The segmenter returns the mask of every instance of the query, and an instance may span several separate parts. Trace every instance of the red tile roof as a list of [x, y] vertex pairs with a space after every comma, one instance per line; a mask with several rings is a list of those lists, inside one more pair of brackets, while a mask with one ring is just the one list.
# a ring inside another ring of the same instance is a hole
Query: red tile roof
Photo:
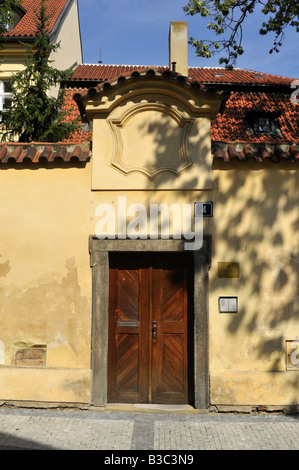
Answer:
[[[282, 92], [286, 89], [291, 90], [290, 86], [294, 79], [277, 75], [266, 74], [242, 69], [235, 69], [231, 71], [219, 68], [189, 68], [189, 74], [191, 81], [197, 81], [201, 86], [215, 85], [219, 88], [223, 85], [230, 88], [231, 94], [226, 103], [223, 113], [218, 115], [216, 119], [211, 124], [211, 136], [213, 141], [230, 143], [235, 142], [248, 142], [277, 144], [299, 142], [299, 105], [292, 104], [289, 93]], [[121, 77], [128, 77], [136, 70], [141, 74], [146, 72], [147, 66], [109, 65], [87, 65], [78, 65], [71, 78], [72, 81], [88, 86], [88, 81], [99, 82], [98, 90], [106, 83], [111, 83]], [[277, 119], [280, 129], [281, 135], [258, 135], [250, 134], [246, 126], [245, 115], [250, 111], [261, 111], [269, 113], [279, 111], [280, 115]], [[158, 73], [164, 73], [168, 71], [168, 67], [152, 67]], [[81, 93], [85, 94], [89, 88], [81, 89]], [[244, 86], [249, 87], [244, 92]]]
[[232, 70], [227, 70], [223, 68], [189, 68], [189, 75], [196, 80], [202, 83], [208, 84], [238, 84], [245, 85], [243, 84], [254, 85], [290, 85], [295, 78], [292, 78], [253, 71], [244, 69], [236, 68]]
[[[230, 71], [224, 69], [190, 68], [189, 73], [189, 78], [183, 81], [190, 85], [199, 84], [201, 89], [211, 85], [230, 89], [230, 96], [226, 103], [224, 110], [211, 124], [211, 134], [214, 160], [220, 160], [227, 162], [234, 160], [241, 161], [252, 160], [259, 163], [267, 161], [277, 162], [282, 161], [298, 164], [299, 160], [299, 131], [299, 104], [293, 104], [290, 99], [292, 78], [282, 77], [277, 75], [261, 74], [241, 69]], [[73, 98], [77, 93], [85, 94], [91, 85], [99, 89], [105, 84], [109, 85], [117, 82], [120, 77], [129, 78], [133, 72], [139, 71], [135, 75], [148, 73], [147, 66], [109, 65], [79, 65], [70, 79], [65, 95], [65, 109], [71, 109], [71, 114], [68, 119], [77, 117], [80, 113], [77, 104]], [[272, 112], [279, 111], [278, 121], [281, 135], [255, 135], [248, 132], [245, 121], [246, 112], [254, 111]], [[75, 146], [92, 140], [92, 131], [88, 130], [76, 131], [66, 142]], [[16, 152], [20, 152], [20, 143], [17, 151], [10, 150], [6, 152], [0, 145], [0, 162], [5, 163], [11, 158], [21, 162], [27, 154], [23, 151], [15, 158]], [[169, 67], [152, 67], [156, 74], [166, 74]], [[40, 161], [42, 154], [37, 152], [32, 161]], [[50, 157], [53, 161], [55, 153], [52, 152]], [[83, 161], [89, 157], [80, 155]], [[254, 78], [259, 75], [265, 78]], [[70, 158], [68, 154], [64, 161]]]
[[[188, 72], [189, 77], [203, 84], [228, 84], [271, 85], [289, 85], [296, 79], [292, 78], [236, 68], [230, 71], [223, 68], [207, 68], [203, 67], [199, 68], [191, 67]], [[147, 69], [153, 69], [161, 72], [168, 70], [168, 67], [163, 66], [125, 65], [84, 64], [78, 66], [75, 70], [71, 78], [74, 80], [95, 80], [110, 80], [115, 79], [124, 74], [135, 70], [144, 71]]]
[[84, 145], [57, 144], [45, 143], [35, 143], [33, 142], [29, 144], [17, 143], [12, 143], [0, 144], [0, 164], [8, 164], [15, 163], [13, 164], [30, 163], [42, 164], [49, 163], [58, 163], [62, 162], [71, 164], [86, 163], [90, 158], [90, 154], [88, 146]]
[[[217, 118], [211, 123], [211, 132], [212, 140], [220, 142], [251, 142], [286, 143], [299, 142], [299, 106], [292, 103], [288, 94], [276, 93], [272, 91], [254, 92], [235, 91], [231, 95], [225, 106], [223, 114], [218, 114]], [[258, 135], [250, 134], [246, 126], [245, 117], [248, 111], [258, 111], [272, 113], [279, 110], [280, 115], [277, 119], [280, 129], [282, 135]]]
[[[124, 80], [135, 79], [141, 77], [153, 76], [173, 80], [177, 80], [181, 83], [191, 86], [195, 86], [205, 89], [204, 85], [197, 82], [191, 78], [182, 76], [182, 75], [170, 72], [168, 68], [151, 68], [141, 67], [137, 69], [133, 66], [113, 66], [112, 71], [109, 66], [108, 69], [104, 68], [104, 76], [110, 76], [110, 81], [106, 78], [103, 80], [97, 80], [93, 78], [88, 78], [92, 83], [92, 89], [98, 91], [108, 86], [117, 86], [117, 84]], [[80, 113], [77, 105], [74, 99], [75, 95], [79, 95], [83, 96], [89, 93], [89, 88], [80, 88], [70, 87], [65, 90], [64, 109], [68, 110], [72, 109], [71, 113], [66, 119], [67, 121], [78, 117]], [[86, 71], [84, 66], [78, 66], [75, 72], [72, 76], [70, 80], [71, 83], [76, 83], [76, 79], [74, 77], [87, 75], [85, 77], [98, 77], [98, 74], [92, 74], [97, 70], [92, 66], [86, 66], [90, 69]], [[70, 142], [83, 142], [86, 140], [92, 140], [92, 131], [77, 131], [71, 135], [67, 141]], [[82, 72], [76, 74], [79, 68]], [[82, 78], [78, 81], [82, 84]]]
[[134, 65], [111, 65], [83, 64], [77, 66], [75, 70], [70, 79], [75, 80], [83, 81], [84, 80], [89, 81], [111, 80], [116, 79], [122, 75], [131, 72], [131, 73], [137, 70], [140, 71], [144, 71], [149, 68], [163, 70], [168, 70], [168, 67], [154, 67]]
[[[120, 66], [116, 66], [117, 70], [117, 76], [115, 68], [109, 72], [109, 67], [106, 75], [111, 77], [110, 80], [95, 80], [91, 79], [94, 89], [99, 90], [108, 86], [117, 85], [120, 81], [125, 80], [135, 79], [141, 76], [163, 76], [172, 80], [176, 79], [188, 85], [195, 85], [199, 86], [196, 81], [187, 77], [184, 77], [178, 74], [174, 74], [166, 68], [147, 69], [143, 66], [136, 71], [136, 67]], [[65, 90], [64, 109], [72, 110], [69, 116], [66, 117], [66, 121], [77, 118], [80, 114], [78, 106], [73, 98], [78, 94], [82, 96], [88, 94], [89, 88], [80, 88], [70, 87]], [[83, 142], [87, 140], [92, 140], [92, 131], [81, 131], [79, 130], [71, 135], [67, 141], [70, 142]], [[77, 83], [73, 74], [71, 78], [71, 83]], [[86, 76], [91, 77], [93, 69], [91, 67], [91, 72], [87, 72]], [[84, 75], [84, 67], [80, 66], [76, 69], [80, 68]], [[202, 89], [205, 85], [199, 85]], [[81, 84], [83, 80], [79, 80]]]
[[[205, 85], [198, 82], [192, 78], [183, 76], [183, 75], [173, 72], [172, 72], [167, 68], [160, 69], [156, 68], [146, 68], [142, 67], [133, 71], [127, 71], [116, 77], [114, 77], [109, 80], [106, 79], [101, 81], [98, 81], [96, 85], [92, 86], [92, 92], [99, 91], [108, 87], [115, 86], [124, 81], [135, 80], [139, 78], [151, 78], [155, 77], [159, 79], [163, 77], [163, 79], [168, 79], [172, 81], [176, 81], [182, 84], [195, 87], [198, 89], [205, 90]], [[88, 94], [88, 87], [85, 90], [81, 92], [81, 96]], [[216, 91], [214, 92], [221, 95], [221, 91]], [[96, 83], [93, 80], [92, 83]]]
[[279, 145], [257, 144], [232, 144], [218, 143], [212, 142], [212, 153], [214, 162], [219, 161], [226, 163], [237, 161], [242, 162], [246, 162], [263, 163], [267, 162], [278, 163], [282, 162], [299, 165], [299, 146], [294, 145]]
[[[71, 121], [76, 119], [80, 114], [78, 107], [76, 103], [73, 98], [75, 94], [81, 93], [86, 91], [86, 89], [80, 88], [66, 88], [64, 96], [64, 102], [63, 109], [70, 111], [69, 115], [66, 117], [66, 121]], [[65, 142], [72, 143], [82, 143], [86, 141], [92, 141], [92, 130], [82, 130], [78, 129], [80, 130], [74, 132]]]
[[[26, 11], [25, 15], [23, 16], [14, 29], [13, 29], [4, 35], [11, 38], [18, 37], [31, 37], [35, 35], [36, 31], [36, 13], [39, 9], [40, 4], [40, 0], [24, 0], [19, 3]], [[52, 31], [59, 17], [69, 0], [47, 0], [46, 4], [47, 8], [47, 13], [50, 17], [49, 22], [50, 32]]]

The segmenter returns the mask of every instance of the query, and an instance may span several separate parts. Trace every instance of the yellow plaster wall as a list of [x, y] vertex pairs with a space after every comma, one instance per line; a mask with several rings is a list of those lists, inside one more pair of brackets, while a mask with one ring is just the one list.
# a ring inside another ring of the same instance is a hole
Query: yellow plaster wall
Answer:
[[82, 54], [80, 32], [78, 14], [78, 9], [77, 0], [75, 0], [72, 4], [61, 26], [60, 27], [54, 40], [55, 43], [60, 43], [60, 48], [55, 52], [50, 55], [50, 60], [53, 61], [53, 67], [63, 70], [68, 69], [76, 65], [82, 64]]
[[188, 45], [187, 22], [170, 22], [169, 39], [169, 67], [171, 71], [173, 62], [175, 62], [175, 68], [176, 72], [180, 73], [185, 76], [188, 76]]
[[[298, 192], [299, 176], [298, 171], [287, 166], [263, 165], [238, 164], [213, 168], [213, 189], [209, 191], [127, 191], [94, 192], [94, 206], [103, 203], [110, 204], [115, 208], [116, 222], [118, 211], [118, 196], [126, 196], [126, 208], [137, 203], [142, 204], [150, 214], [149, 204], [179, 205], [210, 201], [214, 202], [214, 217], [204, 220], [204, 234], [212, 236], [212, 260], [209, 277], [209, 359], [211, 404], [220, 405], [256, 405], [281, 406], [299, 403], [298, 386], [299, 370], [286, 370], [287, 352], [286, 341], [299, 341], [299, 275]], [[218, 266], [220, 262], [239, 262], [240, 273], [238, 278], [218, 278]], [[222, 296], [238, 296], [238, 314], [219, 313], [218, 300]], [[94, 227], [100, 218], [94, 217]], [[127, 224], [133, 218], [127, 217]]]
[[[88, 402], [90, 398], [91, 298], [92, 292], [88, 237], [94, 233], [99, 218], [94, 214], [99, 204], [107, 203], [114, 207], [117, 216], [118, 196], [126, 196], [127, 207], [138, 202], [149, 210], [149, 204], [194, 204], [194, 202], [212, 200], [214, 204], [214, 217], [204, 220], [204, 234], [212, 235], [213, 247], [209, 291], [209, 358], [211, 403], [218, 405], [284, 405], [298, 403], [298, 371], [286, 371], [286, 340], [298, 340], [298, 194], [298, 171], [270, 166], [260, 169], [246, 165], [225, 169], [213, 168], [213, 190], [207, 191], [91, 191], [91, 164], [84, 168], [2, 169], [0, 173], [1, 203], [0, 210], [1, 233], [0, 248], [0, 314], [1, 324], [0, 347], [0, 399], [17, 400]], [[14, 356], [19, 347], [46, 345], [46, 367], [18, 367], [14, 365]], [[218, 262], [240, 262], [240, 278], [218, 279]], [[218, 309], [218, 297], [238, 296], [240, 311], [236, 314], [219, 314]]]
[[[298, 370], [286, 371], [286, 341], [299, 340], [299, 257], [298, 169], [286, 164], [211, 164], [209, 125], [200, 126], [198, 133], [188, 135], [195, 147], [199, 142], [199, 150], [192, 172], [185, 171], [175, 176], [169, 172], [163, 174], [163, 187], [159, 175], [150, 179], [144, 174], [140, 188], [140, 170], [125, 176], [110, 165], [117, 138], [106, 120], [108, 113], [117, 122], [125, 122], [128, 117], [135, 119], [135, 135], [130, 131], [123, 140], [132, 139], [126, 149], [126, 159], [136, 159], [135, 150], [142, 151], [142, 119], [148, 111], [157, 120], [157, 108], [150, 110], [146, 100], [146, 112], [137, 98], [139, 90], [130, 101], [116, 92], [102, 101], [88, 103], [88, 113], [95, 112], [92, 162], [81, 168], [54, 167], [42, 168], [2, 167], [0, 171], [0, 230], [0, 399], [89, 402], [90, 396], [91, 321], [92, 311], [92, 283], [88, 243], [90, 235], [95, 235], [101, 217], [98, 208], [105, 204], [113, 209], [114, 236], [118, 235], [117, 224], [119, 197], [126, 197], [126, 211], [131, 205], [141, 204], [149, 215], [150, 204], [178, 205], [183, 213], [184, 205], [210, 201], [214, 202], [214, 216], [203, 220], [203, 233], [212, 237], [212, 258], [209, 276], [209, 363], [211, 404], [219, 405], [289, 405], [298, 403]], [[15, 355], [19, 348], [34, 347], [46, 347], [46, 363], [39, 367], [15, 366]], [[218, 301], [219, 296], [238, 296], [239, 309], [237, 314], [219, 314]], [[218, 262], [239, 262], [240, 273], [238, 278], [218, 278]], [[182, 117], [196, 105], [187, 103], [186, 96], [177, 108]], [[202, 95], [197, 120], [208, 120]], [[201, 172], [207, 166], [210, 180], [207, 188]], [[150, 140], [149, 150], [148, 156], [155, 154], [154, 140]], [[166, 157], [170, 158], [174, 148], [165, 145]], [[110, 180], [102, 179], [104, 169], [110, 172]], [[159, 148], [165, 144], [162, 133], [159, 137]], [[134, 218], [135, 214], [127, 214], [126, 224]], [[149, 219], [143, 235], [149, 235]], [[170, 97], [178, 96], [172, 87]], [[170, 236], [174, 233], [170, 224]]]
[[[91, 313], [91, 280], [88, 247], [88, 236], [90, 232], [90, 173], [88, 168], [49, 169], [1, 169], [0, 174], [1, 202], [0, 209], [1, 232], [0, 245], [0, 319], [1, 323], [0, 342], [0, 399], [63, 401], [89, 401]], [[14, 366], [15, 354], [19, 348], [46, 345], [46, 373], [44, 367], [18, 367]]]
[[[94, 120], [93, 138], [94, 152], [104, 157], [93, 160], [92, 189], [139, 190], [174, 189], [178, 190], [185, 187], [190, 190], [194, 182], [198, 188], [210, 189], [212, 180], [211, 175], [212, 158], [210, 144], [210, 119], [202, 117], [191, 122], [189, 132], [185, 130], [172, 119], [159, 111], [152, 110], [147, 112], [141, 112], [120, 129], [111, 129], [111, 125], [104, 119]], [[113, 132], [118, 132], [113, 140]], [[182, 145], [186, 134], [188, 138]]]
[[26, 51], [24, 47], [19, 44], [6, 43], [4, 48], [1, 52], [1, 57], [2, 57], [1, 61], [0, 74], [0, 80], [7, 79], [7, 80], [11, 78], [13, 74], [18, 72], [24, 69], [25, 61], [25, 57]]
[[[49, 60], [52, 61], [52, 66], [60, 70], [74, 69], [78, 65], [82, 64], [82, 52], [80, 32], [77, 0], [75, 0], [72, 4], [57, 33], [56, 37], [52, 39], [52, 43], [59, 43], [60, 47], [56, 51], [51, 53]], [[50, 94], [52, 96], [56, 96], [60, 87], [51, 87]]]
[[[204, 118], [201, 113], [208, 108], [210, 98], [186, 93], [176, 98], [179, 105], [172, 100], [178, 90], [172, 85], [171, 94], [159, 92], [167, 106], [179, 112], [181, 119], [192, 118], [197, 122], [196, 132], [188, 134], [187, 143], [198, 154], [190, 153], [193, 167], [176, 176], [167, 171], [150, 179], [136, 170], [126, 176], [111, 165], [115, 151], [121, 144], [120, 160], [139, 162], [156, 160], [157, 168], [165, 152], [170, 161], [177, 157], [171, 145], [167, 145], [167, 131], [161, 127], [164, 117], [162, 108], [160, 120], [157, 113], [148, 126], [138, 101], [150, 103], [151, 88], [159, 86], [153, 82], [148, 85], [142, 101], [137, 92], [130, 97], [126, 87], [112, 91], [87, 103], [87, 112], [95, 115], [94, 126], [93, 189], [109, 188], [120, 191], [98, 193], [96, 197], [114, 206], [117, 214], [118, 195], [126, 196], [127, 206], [136, 203], [145, 205], [148, 215], [150, 203], [171, 205], [178, 204], [183, 210], [183, 204], [214, 201], [214, 217], [203, 221], [204, 234], [212, 236], [213, 243], [209, 285], [209, 368], [211, 379], [210, 397], [213, 404], [249, 405], [254, 404], [278, 405], [299, 403], [299, 370], [286, 370], [287, 354], [286, 342], [299, 340], [299, 222], [298, 170], [287, 164], [214, 164], [205, 158], [210, 155], [210, 126], [203, 125], [203, 121], [214, 117], [208, 112]], [[238, 300], [238, 314], [219, 313], [218, 301], [221, 296], [236, 296]], [[234, 262], [239, 264], [240, 273], [238, 278], [218, 278], [218, 265], [222, 262]], [[136, 123], [133, 134], [124, 132], [130, 111]], [[109, 116], [120, 129], [113, 133], [108, 128], [105, 112], [110, 112]], [[145, 87], [145, 80], [135, 87]], [[146, 140], [142, 133], [146, 127]]]
[[195, 92], [191, 88], [166, 79], [158, 74], [153, 77], [144, 74], [134, 82], [130, 80], [102, 91], [96, 97], [88, 95], [83, 98], [88, 119], [93, 119], [93, 150], [95, 157], [92, 161], [92, 189], [97, 190], [149, 190], [212, 189], [212, 162], [210, 128], [210, 121], [218, 112], [222, 98], [216, 94], [199, 91]]
[[74, 403], [89, 403], [90, 397], [90, 369], [62, 369], [52, 368], [16, 368], [1, 367], [0, 370], [1, 377], [0, 381], [1, 391], [1, 396], [4, 400], [17, 401], [47, 402]]
[[[286, 340], [299, 340], [299, 218], [298, 193], [299, 177], [298, 170], [293, 170], [288, 166], [267, 165], [261, 168], [257, 165], [241, 164], [227, 170], [224, 165], [213, 172], [215, 188], [214, 198], [213, 239], [213, 259], [210, 274], [210, 345], [211, 401], [216, 404], [293, 404], [299, 402], [298, 387], [299, 371], [286, 371]], [[219, 314], [218, 309], [218, 296], [238, 296], [239, 310], [237, 314]], [[240, 277], [230, 279], [218, 278], [218, 262], [239, 262]]]

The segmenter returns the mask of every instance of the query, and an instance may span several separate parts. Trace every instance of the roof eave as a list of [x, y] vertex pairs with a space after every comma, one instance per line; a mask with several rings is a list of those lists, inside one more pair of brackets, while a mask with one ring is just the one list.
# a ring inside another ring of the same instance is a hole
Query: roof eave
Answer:
[[[61, 26], [64, 20], [67, 15], [70, 8], [74, 0], [67, 0], [67, 1], [61, 12], [58, 17], [52, 29], [49, 33], [49, 37], [51, 41], [56, 37]], [[18, 41], [32, 42], [34, 40], [35, 36], [34, 34], [30, 35], [13, 35], [13, 30], [11, 30], [9, 36], [3, 36], [3, 40], [11, 42]]]
[[64, 7], [57, 19], [54, 25], [52, 30], [49, 34], [50, 40], [54, 40], [52, 39], [55, 38], [63, 22], [69, 11], [74, 0], [67, 0], [67, 2]]
[[[191, 96], [190, 91], [193, 97], [196, 92], [198, 99], [200, 95], [209, 95], [209, 106], [206, 108], [201, 105], [189, 102], [189, 106], [195, 114], [209, 114], [211, 119], [215, 119], [218, 113], [222, 110], [224, 105], [223, 101], [227, 101], [227, 95], [224, 95], [222, 91], [210, 87], [206, 88], [195, 80], [177, 73], [172, 72], [168, 70], [161, 73], [149, 68], [150, 69], [139, 71], [138, 70], [125, 74], [121, 75], [110, 80], [100, 82], [96, 87], [91, 87], [86, 89], [80, 93], [76, 93], [73, 98], [77, 103], [81, 116], [87, 116], [87, 120], [91, 120], [95, 110], [94, 106], [90, 106], [91, 101], [98, 100], [100, 96], [116, 88], [121, 87], [125, 93], [130, 86], [136, 87], [137, 80], [148, 80], [152, 82], [154, 79], [155, 87], [161, 80], [163, 88], [168, 79], [171, 87], [175, 84], [180, 87], [184, 87], [187, 101]], [[109, 113], [110, 101], [109, 99], [106, 106], [101, 107], [101, 113]], [[135, 91], [138, 95], [138, 86]]]

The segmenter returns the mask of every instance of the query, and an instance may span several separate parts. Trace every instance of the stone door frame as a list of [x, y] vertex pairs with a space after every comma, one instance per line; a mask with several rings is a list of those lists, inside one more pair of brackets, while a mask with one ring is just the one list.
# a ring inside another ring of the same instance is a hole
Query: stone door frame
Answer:
[[[108, 351], [109, 295], [109, 252], [184, 252], [184, 240], [100, 240], [91, 235], [89, 242], [89, 248], [91, 257], [92, 277], [92, 356], [91, 360], [92, 378], [91, 404], [95, 406], [107, 406]], [[194, 405], [196, 409], [207, 409], [209, 405], [209, 376], [208, 353], [208, 303], [209, 271], [211, 255], [211, 236], [205, 236], [201, 250], [192, 251], [194, 262]]]

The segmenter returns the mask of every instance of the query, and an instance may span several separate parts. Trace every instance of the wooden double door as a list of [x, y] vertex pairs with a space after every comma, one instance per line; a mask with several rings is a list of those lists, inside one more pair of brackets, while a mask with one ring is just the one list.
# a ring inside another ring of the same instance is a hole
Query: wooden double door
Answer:
[[108, 356], [108, 402], [143, 403], [189, 403], [192, 377], [192, 324], [191, 319], [192, 305], [190, 292], [192, 288], [192, 262], [186, 253], [116, 253], [110, 256], [109, 289], [109, 333]]

